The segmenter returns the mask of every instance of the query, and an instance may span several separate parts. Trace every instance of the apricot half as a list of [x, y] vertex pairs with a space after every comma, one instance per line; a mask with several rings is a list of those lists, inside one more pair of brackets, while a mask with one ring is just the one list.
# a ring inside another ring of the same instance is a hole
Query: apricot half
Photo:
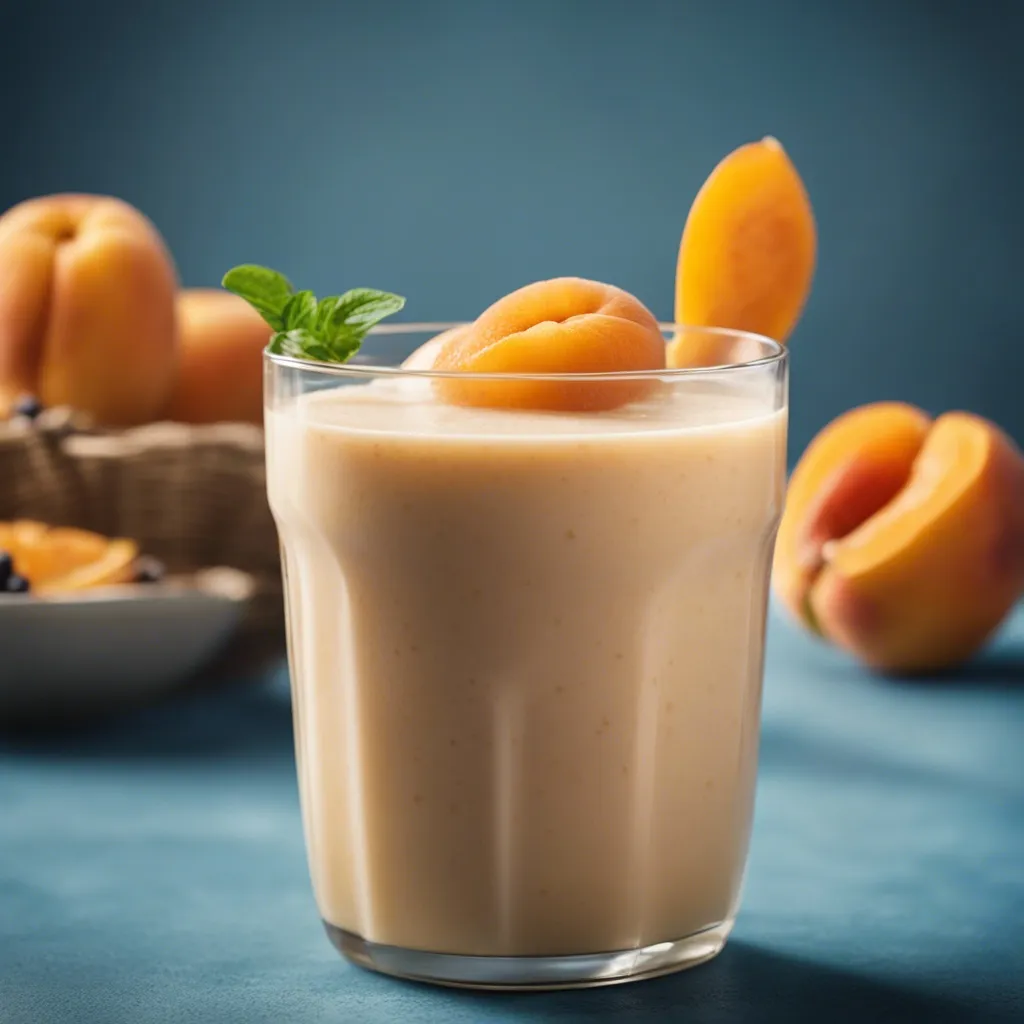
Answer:
[[997, 426], [969, 413], [951, 412], [932, 422], [922, 411], [899, 403], [878, 403], [849, 412], [832, 423], [813, 441], [793, 474], [776, 547], [773, 582], [778, 597], [800, 620], [877, 670], [910, 673], [942, 669], [958, 664], [975, 652], [998, 626], [1024, 589], [1024, 456]]
[[[718, 327], [759, 333], [784, 344], [798, 322], [811, 288], [816, 260], [817, 236], [812, 208], [801, 178], [780, 143], [772, 137], [737, 148], [716, 166], [694, 200], [682, 235], [677, 264], [675, 322], [698, 327]], [[669, 363], [672, 367], [713, 365], [716, 361], [713, 336], [695, 333], [676, 338], [669, 351]]]
[[[484, 311], [474, 323], [453, 333], [440, 348], [432, 369], [477, 374], [571, 375], [634, 371], [656, 371], [665, 367], [666, 344], [653, 314], [637, 299], [621, 289], [597, 282], [568, 277], [534, 283], [512, 292]], [[596, 411], [614, 408], [641, 397], [652, 384], [647, 380], [547, 380], [531, 379], [490, 381], [452, 376], [435, 381], [441, 399], [459, 405], [562, 411]]]

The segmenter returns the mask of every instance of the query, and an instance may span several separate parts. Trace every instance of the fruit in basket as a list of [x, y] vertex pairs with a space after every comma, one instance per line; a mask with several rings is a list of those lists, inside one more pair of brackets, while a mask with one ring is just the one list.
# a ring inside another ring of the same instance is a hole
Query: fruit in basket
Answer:
[[66, 194], [28, 200], [0, 215], [0, 415], [9, 415], [22, 395], [35, 395], [44, 406], [67, 405], [92, 416], [102, 425], [127, 426], [149, 422], [161, 413], [169, 398], [176, 356], [174, 303], [176, 276], [172, 260], [156, 228], [129, 204], [110, 197]]
[[880, 671], [910, 673], [948, 668], [971, 656], [1000, 624], [1024, 588], [1024, 457], [1010, 438], [986, 419], [957, 411], [932, 420], [922, 411], [904, 403], [880, 402], [847, 412], [821, 431], [805, 452], [792, 475], [776, 546], [772, 586], [785, 606], [804, 624]]
[[[779, 141], [771, 137], [736, 148], [716, 166], [693, 202], [682, 236], [677, 263], [675, 322], [698, 327], [717, 327], [759, 333], [784, 344], [798, 322], [811, 289], [816, 259], [817, 237], [813, 211], [801, 178]], [[720, 347], [712, 336], [702, 332], [683, 333], [669, 346], [668, 362], [673, 367], [699, 367], [720, 362]]]
[[32, 592], [41, 595], [73, 592], [135, 581], [138, 576], [139, 548], [134, 541], [121, 538], [111, 539], [89, 531], [66, 527], [52, 527], [30, 520], [0, 522], [0, 575], [7, 566], [4, 587], [8, 592], [20, 592], [9, 584], [15, 578], [23, 579]]
[[178, 295], [177, 304], [179, 359], [167, 415], [172, 420], [196, 424], [229, 421], [262, 423], [263, 395], [263, 350], [270, 340], [271, 328], [251, 305], [236, 295], [213, 289], [185, 289]]

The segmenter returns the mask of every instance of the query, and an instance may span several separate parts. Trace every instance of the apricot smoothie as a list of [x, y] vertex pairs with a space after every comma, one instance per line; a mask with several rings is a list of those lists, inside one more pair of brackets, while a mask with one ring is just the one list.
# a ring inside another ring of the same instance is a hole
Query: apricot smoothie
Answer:
[[[448, 356], [393, 366], [430, 333], [380, 334], [359, 365], [324, 366], [268, 355], [267, 459], [269, 492], [283, 551], [301, 800], [311, 874], [319, 909], [336, 944], [357, 962], [395, 973], [458, 985], [589, 985], [673, 969], [713, 956], [725, 941], [737, 907], [752, 817], [769, 567], [785, 489], [786, 369], [782, 348], [755, 336], [707, 330], [702, 342], [726, 367], [664, 370], [664, 337], [651, 318], [634, 340], [647, 346], [653, 324], [663, 366], [594, 378], [585, 361], [525, 380], [461, 371], [473, 344], [449, 339]], [[587, 359], [615, 332], [614, 315], [588, 324]], [[521, 325], [505, 325], [503, 338], [520, 339]]]
[[507, 988], [587, 986], [639, 978], [701, 963], [723, 948], [737, 909], [753, 812], [767, 597], [774, 544], [783, 506], [788, 376], [784, 345], [800, 316], [815, 272], [816, 226], [803, 182], [777, 139], [741, 145], [718, 164], [693, 202], [680, 242], [674, 325], [660, 325], [639, 299], [615, 286], [573, 277], [537, 282], [507, 294], [466, 325], [375, 326], [406, 303], [399, 295], [360, 287], [322, 300], [270, 268], [243, 264], [226, 274], [223, 287], [248, 301], [273, 331], [264, 363], [268, 489], [282, 547], [301, 802], [313, 887], [329, 936], [345, 957], [383, 972], [444, 984]]

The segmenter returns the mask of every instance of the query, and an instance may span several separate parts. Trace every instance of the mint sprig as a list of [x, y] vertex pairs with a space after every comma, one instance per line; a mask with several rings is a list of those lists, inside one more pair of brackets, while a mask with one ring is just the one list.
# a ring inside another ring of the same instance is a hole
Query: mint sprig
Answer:
[[330, 296], [318, 301], [314, 293], [308, 290], [297, 291], [284, 275], [265, 267], [254, 265], [242, 265], [232, 269], [223, 277], [222, 286], [250, 303], [274, 330], [268, 347], [272, 353], [296, 358], [335, 363], [345, 362], [357, 352], [365, 336], [373, 326], [405, 307], [405, 298], [394, 294], [365, 288], [352, 289], [339, 296]]

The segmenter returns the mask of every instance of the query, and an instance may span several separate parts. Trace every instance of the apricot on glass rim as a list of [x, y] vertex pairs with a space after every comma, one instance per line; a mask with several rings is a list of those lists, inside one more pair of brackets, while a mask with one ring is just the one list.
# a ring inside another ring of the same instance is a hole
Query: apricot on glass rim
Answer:
[[[432, 368], [437, 372], [555, 375], [590, 374], [662, 370], [666, 361], [665, 342], [655, 317], [636, 297], [614, 286], [573, 276], [536, 282], [512, 292], [485, 310], [476, 321], [452, 333], [440, 348]], [[504, 379], [491, 381], [453, 376], [438, 378], [434, 383], [442, 400], [458, 405], [555, 411], [599, 411], [613, 409], [642, 397], [653, 383], [643, 379], [581, 381], [577, 380]]]
[[[675, 310], [676, 323], [697, 327], [721, 327], [763, 335], [784, 344], [799, 321], [813, 282], [817, 248], [816, 224], [808, 195], [798, 172], [778, 140], [770, 137], [736, 148], [715, 167], [694, 200], [683, 231], [677, 263]], [[682, 331], [669, 347], [668, 365], [677, 367], [713, 365], [716, 354], [706, 335]]]

